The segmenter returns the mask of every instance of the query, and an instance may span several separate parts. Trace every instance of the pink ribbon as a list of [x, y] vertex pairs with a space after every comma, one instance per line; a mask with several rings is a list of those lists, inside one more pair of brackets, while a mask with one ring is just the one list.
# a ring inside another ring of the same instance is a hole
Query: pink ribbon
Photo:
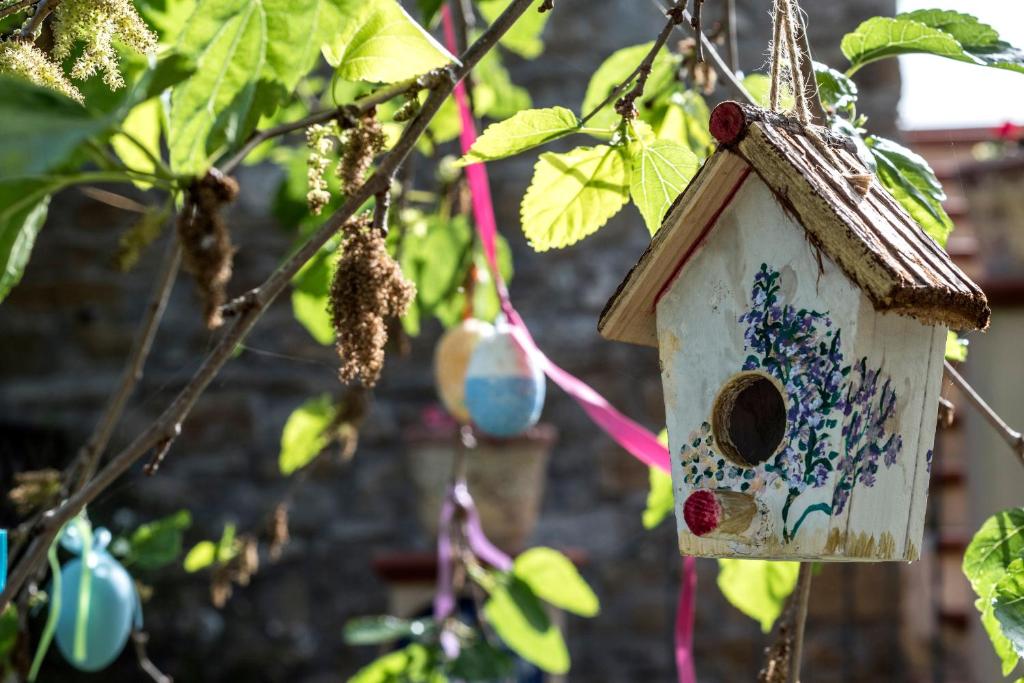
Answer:
[[[551, 380], [577, 401], [589, 417], [625, 450], [647, 465], [670, 472], [670, 457], [668, 451], [651, 432], [618, 411], [602, 396], [588, 385], [555, 364], [537, 346], [524, 322], [512, 305], [506, 285], [501, 276], [496, 254], [497, 228], [485, 164], [478, 163], [466, 166], [465, 171], [471, 195], [475, 226], [496, 287], [503, 311], [517, 341]], [[682, 683], [696, 683], [692, 654], [692, 638], [696, 581], [695, 560], [689, 556], [684, 563], [675, 634], [678, 681]], [[459, 82], [453, 90], [461, 121], [460, 143], [463, 153], [468, 152], [476, 139], [476, 129], [464, 84]], [[450, 52], [457, 52], [454, 27], [449, 9], [446, 5], [441, 8], [445, 43]]]

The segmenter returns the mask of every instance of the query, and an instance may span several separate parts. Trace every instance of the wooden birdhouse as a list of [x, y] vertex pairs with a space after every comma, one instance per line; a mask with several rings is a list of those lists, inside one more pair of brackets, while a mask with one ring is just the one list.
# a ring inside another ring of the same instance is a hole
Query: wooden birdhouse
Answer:
[[808, 130], [776, 114], [727, 101], [713, 111], [710, 128], [720, 147], [671, 207], [658, 234], [604, 310], [598, 327], [605, 338], [659, 348], [668, 427], [680, 551], [683, 555], [818, 560], [912, 560], [919, 557], [947, 329], [971, 330], [987, 328], [990, 312], [984, 294], [872, 176], [849, 141], [819, 129]]

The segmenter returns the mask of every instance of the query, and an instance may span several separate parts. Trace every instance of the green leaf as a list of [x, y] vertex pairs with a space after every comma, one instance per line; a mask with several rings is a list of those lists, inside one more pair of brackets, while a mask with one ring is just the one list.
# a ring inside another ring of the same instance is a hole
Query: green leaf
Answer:
[[20, 280], [27, 264], [36, 238], [47, 217], [50, 194], [57, 186], [40, 180], [0, 181], [0, 302], [4, 299], [10, 291]]
[[995, 653], [1000, 662], [1003, 676], [1008, 676], [1017, 666], [1019, 659], [1010, 640], [1004, 635], [999, 622], [995, 614], [992, 598], [984, 599], [979, 597], [975, 602], [975, 606], [981, 614], [981, 622], [986, 633], [989, 638]]
[[521, 203], [521, 219], [524, 232], [532, 247], [538, 252], [568, 246], [595, 232], [620, 210], [627, 201], [630, 177], [624, 148], [600, 145], [593, 147], [579, 147], [565, 154], [543, 153], [535, 165], [533, 179]]
[[1007, 568], [1007, 572], [996, 585], [992, 604], [994, 615], [1000, 626], [1002, 633], [1009, 641], [1018, 658], [1024, 658], [1024, 560], [1018, 558]]
[[736, 608], [759, 623], [763, 632], [768, 633], [781, 613], [786, 599], [792, 592], [796, 585], [799, 571], [799, 563], [756, 560], [720, 559], [717, 583], [724, 596]]
[[44, 174], [65, 162], [75, 149], [88, 138], [106, 129], [109, 125], [109, 119], [93, 117], [89, 111], [75, 102], [48, 89], [38, 87], [19, 78], [0, 76], [0, 181], [20, 177]]
[[642, 139], [630, 144], [631, 168], [630, 195], [640, 211], [651, 235], [657, 232], [669, 208], [697, 172], [700, 162], [689, 148], [678, 143], [666, 140], [646, 141]]
[[[584, 116], [588, 114], [607, 97], [634, 71], [654, 45], [653, 41], [620, 49], [607, 57], [589, 81], [581, 109]], [[674, 80], [674, 74], [678, 59], [663, 48], [655, 58], [645, 89], [647, 96], [655, 94]], [[614, 112], [614, 102], [610, 102], [587, 122], [588, 126], [596, 128], [611, 128], [619, 122], [619, 115]]]
[[330, 442], [330, 437], [327, 433], [336, 411], [332, 398], [327, 393], [306, 401], [290, 414], [282, 432], [279, 459], [279, 468], [282, 474], [287, 476], [309, 464]]
[[856, 83], [844, 74], [820, 62], [814, 62], [814, 69], [819, 91], [820, 100], [825, 109], [835, 112], [849, 112], [856, 104], [859, 96], [859, 92]]
[[927, 161], [916, 153], [890, 140], [870, 135], [865, 140], [876, 164], [876, 173], [883, 185], [929, 236], [944, 248], [949, 235], [955, 226], [941, 205], [946, 197], [941, 185]]
[[554, 107], [542, 109], [531, 109], [520, 112], [508, 119], [488, 126], [466, 154], [458, 162], [463, 165], [471, 163], [496, 160], [520, 153], [575, 132], [578, 128], [578, 120], [573, 112], [563, 107]]
[[898, 15], [894, 18], [874, 17], [864, 22], [852, 33], [846, 35], [841, 42], [841, 49], [851, 64], [848, 76], [872, 61], [904, 54], [930, 54], [979, 65], [1024, 72], [1024, 52], [1004, 42], [993, 28], [980, 22], [973, 16], [952, 11], [934, 10], [921, 10]]
[[[132, 108], [119, 127], [120, 132], [111, 137], [110, 143], [114, 151], [123, 163], [134, 171], [153, 174], [157, 169], [154, 158], [159, 159], [161, 154], [160, 144], [162, 107], [159, 99], [154, 97], [139, 104]], [[141, 189], [146, 189], [153, 184], [137, 179], [134, 184]]]
[[379, 645], [409, 638], [420, 638], [434, 630], [435, 625], [432, 619], [422, 619], [414, 620], [402, 619], [388, 615], [379, 616], [359, 617], [351, 619], [345, 624], [344, 633], [344, 641], [350, 645]]
[[[533, 105], [528, 90], [514, 83], [508, 71], [503, 64], [497, 50], [491, 50], [483, 56], [473, 71], [475, 82], [473, 106], [475, 115], [495, 119], [505, 119]], [[461, 120], [459, 120], [459, 130], [461, 130]]]
[[441, 670], [441, 662], [437, 652], [417, 643], [414, 643], [404, 648], [384, 655], [360, 670], [347, 683], [443, 683], [448, 680]]
[[[758, 73], [752, 73], [744, 77], [742, 84], [747, 91], [754, 99], [756, 104], [766, 108], [770, 108], [770, 102], [771, 80], [767, 75]], [[784, 111], [793, 107], [795, 100], [792, 93], [787, 90], [783, 90], [780, 94], [780, 108]]]
[[963, 563], [963, 571], [977, 594], [982, 597], [990, 595], [995, 586], [1006, 572], [1011, 563], [1024, 555], [1024, 508], [1012, 508], [998, 513], [989, 518], [974, 536], [965, 553]]
[[537, 597], [555, 606], [580, 616], [589, 617], [596, 615], [600, 608], [598, 598], [570, 560], [560, 552], [546, 547], [536, 547], [523, 552], [514, 561], [513, 574], [529, 586]]
[[224, 526], [221, 537], [216, 545], [215, 558], [216, 562], [223, 564], [233, 559], [238, 553], [239, 546], [236, 542], [236, 525], [233, 523], [229, 523]]
[[947, 333], [947, 338], [945, 350], [945, 359], [950, 361], [959, 362], [965, 362], [968, 355], [968, 340], [962, 339], [954, 332], [951, 331]]
[[331, 278], [333, 274], [333, 250], [322, 249], [308, 261], [292, 280], [292, 291], [291, 302], [294, 317], [309, 333], [316, 341], [324, 345], [330, 345], [334, 343], [335, 334], [328, 307]]
[[189, 510], [181, 510], [176, 513], [158, 520], [138, 526], [129, 538], [129, 552], [126, 561], [135, 566], [149, 570], [159, 569], [176, 561], [182, 553], [183, 532], [191, 526], [192, 518]]
[[458, 61], [429, 34], [413, 20], [396, 0], [365, 0], [356, 5], [360, 9], [353, 11], [351, 4], [355, 0], [343, 0], [348, 4], [346, 21], [342, 22], [338, 31], [323, 49], [326, 60], [336, 68], [339, 77], [346, 80], [392, 83], [411, 78], [434, 68]]
[[488, 642], [483, 637], [474, 637], [470, 643], [463, 643], [457, 659], [451, 663], [449, 674], [456, 680], [469, 682], [500, 681], [516, 680], [516, 660], [510, 652]]
[[[527, 59], [535, 58], [543, 52], [544, 47], [541, 35], [551, 12], [540, 12], [532, 9], [524, 13], [500, 39], [500, 44], [507, 49]], [[494, 22], [508, 6], [512, 0], [487, 0], [478, 4], [479, 11], [489, 24]]]
[[488, 622], [504, 643], [521, 657], [549, 673], [558, 675], [567, 673], [570, 666], [569, 654], [561, 632], [552, 624], [539, 600], [523, 581], [513, 576], [507, 585], [500, 584], [493, 591], [484, 606], [484, 614]]
[[17, 642], [20, 630], [17, 607], [13, 604], [9, 604], [0, 615], [0, 663], [7, 662]]
[[655, 467], [649, 467], [649, 473], [650, 489], [647, 496], [646, 507], [643, 513], [642, 520], [644, 528], [650, 530], [655, 528], [674, 510], [673, 487], [670, 475]]
[[205, 540], [198, 543], [190, 549], [185, 558], [183, 564], [185, 570], [190, 573], [196, 572], [206, 568], [214, 564], [217, 560], [217, 546], [213, 541]]

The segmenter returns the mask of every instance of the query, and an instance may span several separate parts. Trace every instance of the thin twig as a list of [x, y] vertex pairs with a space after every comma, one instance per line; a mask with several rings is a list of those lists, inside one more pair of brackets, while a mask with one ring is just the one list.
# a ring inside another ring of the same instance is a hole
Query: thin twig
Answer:
[[798, 683], [800, 679], [800, 673], [802, 658], [802, 653], [813, 568], [813, 564], [809, 562], [800, 563], [797, 585], [794, 592], [793, 619], [793, 640], [790, 663], [788, 670], [787, 683]]
[[177, 238], [172, 236], [144, 317], [136, 335], [118, 386], [108, 403], [92, 435], [79, 453], [75, 463], [78, 467], [72, 467], [69, 471], [79, 471], [70, 490], [74, 492], [82, 488], [94, 474], [116, 426], [120, 420], [128, 400], [142, 376], [145, 363], [151, 349], [156, 332], [159, 326], [179, 270], [181, 259], [181, 249]]
[[149, 640], [149, 635], [145, 631], [133, 630], [131, 636], [137, 660], [143, 671], [156, 683], [173, 683], [173, 679], [162, 672], [152, 661], [149, 657], [147, 651], [146, 646]]
[[[704, 3], [704, 0], [695, 0], [694, 8], [694, 12], [692, 17], [690, 23], [696, 35], [703, 35], [703, 20], [702, 16]], [[697, 58], [700, 63], [705, 61], [703, 41], [697, 41]]]
[[633, 72], [611, 91], [608, 96], [590, 111], [584, 115], [580, 121], [580, 126], [584, 125], [607, 105], [616, 100], [623, 94], [633, 81], [639, 77], [637, 84], [639, 91], [635, 87], [628, 97], [634, 100], [641, 94], [647, 78], [651, 71], [653, 63], [658, 53], [666, 43], [673, 29], [685, 20], [685, 10], [683, 6], [687, 0], [678, 0], [671, 8], [663, 8], [664, 14], [670, 18], [655, 41], [651, 49]]
[[20, 31], [19, 36], [21, 39], [28, 40], [34, 39], [42, 23], [46, 18], [57, 6], [62, 0], [40, 0], [33, 15]]
[[946, 361], [944, 367], [945, 374], [967, 399], [981, 414], [991, 426], [1003, 439], [1015, 453], [1020, 462], [1024, 466], [1024, 435], [1010, 427], [1006, 421], [995, 412], [977, 392], [957, 371], [950, 362]]
[[16, 0], [15, 2], [8, 6], [0, 8], [0, 19], [25, 9], [34, 4], [37, 0]]
[[44, 516], [39, 533], [30, 544], [24, 555], [12, 568], [7, 585], [0, 597], [0, 613], [8, 605], [45, 558], [47, 548], [62, 526], [102, 493], [115, 481], [164, 439], [172, 438], [200, 396], [227, 362], [273, 300], [283, 291], [300, 268], [375, 194], [388, 189], [389, 180], [408, 155], [458, 81], [465, 77], [529, 7], [534, 0], [512, 0], [505, 10], [461, 57], [461, 65], [452, 65], [429, 74], [431, 91], [418, 114], [407, 126], [395, 146], [381, 159], [377, 172], [347, 198], [344, 204], [260, 285], [253, 292], [254, 305], [241, 313], [220, 339], [188, 383], [155, 421], [103, 467], [92, 480], [60, 506], [48, 511]]

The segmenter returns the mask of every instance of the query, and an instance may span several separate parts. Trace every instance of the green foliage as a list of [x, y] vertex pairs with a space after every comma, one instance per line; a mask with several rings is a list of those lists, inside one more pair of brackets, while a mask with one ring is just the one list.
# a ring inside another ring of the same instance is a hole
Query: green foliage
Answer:
[[[500, 40], [500, 45], [526, 59], [531, 59], [541, 55], [544, 47], [541, 35], [551, 12], [527, 11]], [[512, 0], [485, 0], [477, 4], [480, 12], [488, 23], [493, 23], [509, 4]]]
[[596, 615], [600, 608], [598, 598], [570, 560], [563, 554], [553, 549], [545, 547], [534, 547], [519, 555], [514, 562], [513, 574], [530, 588], [537, 597], [555, 606], [583, 617], [591, 617]]
[[291, 303], [294, 317], [310, 334], [318, 342], [325, 345], [333, 344], [335, 336], [333, 326], [328, 309], [329, 290], [333, 271], [334, 250], [326, 248], [321, 250], [308, 261], [292, 280], [292, 288]]
[[340, 4], [340, 21], [334, 25], [334, 31], [323, 51], [329, 64], [337, 68], [337, 75], [345, 80], [393, 83], [411, 78], [431, 69], [443, 66], [455, 60], [436, 40], [413, 20], [396, 0], [333, 0], [333, 4]]
[[[1021, 584], [1022, 560], [1024, 556], [1024, 508], [1014, 508], [1000, 512], [988, 519], [974, 536], [965, 553], [962, 569], [979, 597], [976, 606], [982, 614], [982, 622], [1002, 665], [1003, 675], [1009, 675], [1017, 665], [1021, 647], [1021, 605], [1019, 601]], [[998, 604], [1002, 609], [1002, 619], [995, 613]]]
[[12, 288], [19, 282], [27, 264], [36, 238], [46, 219], [51, 193], [57, 186], [44, 180], [27, 179], [29, 180], [0, 181], [0, 302], [4, 299]]
[[[494, 119], [502, 119], [512, 116], [518, 112], [531, 107], [532, 101], [528, 91], [512, 82], [510, 74], [504, 66], [498, 51], [492, 50], [483, 56], [473, 72], [475, 79], [473, 94], [474, 114], [479, 117], [488, 117]], [[455, 110], [454, 120], [458, 121], [459, 128], [455, 132], [461, 129], [461, 122]]]
[[192, 520], [191, 513], [187, 510], [181, 510], [176, 513], [140, 526], [134, 530], [128, 540], [128, 549], [124, 563], [147, 570], [155, 570], [176, 562], [182, 553], [183, 534], [191, 526]]
[[349, 679], [348, 683], [445, 683], [448, 679], [440, 670], [438, 663], [439, 653], [420, 644], [414, 643], [402, 649], [386, 654], [370, 663]]
[[346, 623], [344, 631], [344, 641], [350, 645], [381, 645], [403, 639], [418, 639], [432, 633], [436, 630], [436, 626], [432, 619], [420, 619], [414, 620], [402, 619], [388, 615], [380, 616], [363, 617], [351, 619]]
[[[620, 49], [608, 57], [592, 75], [587, 87], [581, 109], [584, 115], [588, 114], [604, 100], [619, 85], [633, 72], [653, 46], [653, 41]], [[676, 68], [680, 58], [663, 48], [655, 58], [645, 89], [646, 94], [657, 93], [674, 80]], [[610, 129], [618, 123], [619, 117], [614, 110], [614, 102], [610, 102], [588, 121], [588, 125], [595, 128], [605, 128]]]
[[90, 137], [106, 129], [110, 124], [109, 120], [93, 116], [89, 111], [73, 101], [50, 90], [39, 87], [20, 79], [0, 76], [0, 142], [0, 181], [47, 173], [65, 162], [76, 148]]
[[653, 140], [642, 136], [629, 145], [631, 176], [630, 193], [634, 203], [638, 208], [652, 236], [659, 229], [669, 208], [698, 170], [700, 162], [694, 153], [686, 146], [669, 140]]
[[650, 530], [656, 528], [668, 516], [673, 512], [674, 508], [673, 486], [671, 476], [667, 473], [655, 467], [649, 467], [649, 482], [650, 488], [647, 496], [646, 507], [642, 516], [642, 521], [644, 528]]
[[12, 654], [17, 643], [19, 632], [19, 623], [17, 607], [13, 604], [9, 604], [0, 615], [0, 666], [8, 666]]
[[945, 359], [950, 361], [959, 362], [965, 362], [967, 358], [969, 342], [965, 339], [961, 339], [955, 332], [951, 331], [947, 333], [947, 339], [945, 349]]
[[[152, 98], [141, 103], [132, 108], [120, 125], [118, 134], [111, 137], [110, 144], [117, 156], [128, 168], [145, 173], [154, 174], [159, 170], [157, 164], [160, 156], [162, 106], [158, 98]], [[153, 183], [136, 179], [135, 184], [142, 189], [150, 188]]]
[[535, 166], [532, 181], [522, 201], [521, 218], [524, 233], [533, 248], [539, 252], [571, 245], [597, 231], [627, 203], [630, 183], [628, 160], [623, 146], [598, 145], [594, 147], [580, 147], [563, 154], [549, 152], [541, 155]]
[[826, 110], [831, 112], [849, 115], [855, 107], [859, 96], [859, 92], [856, 83], [850, 78], [841, 72], [819, 62], [814, 62], [814, 69], [821, 103]]
[[875, 136], [869, 136], [864, 139], [876, 164], [876, 174], [884, 186], [926, 232], [941, 246], [945, 247], [948, 236], [954, 227], [952, 221], [941, 206], [946, 197], [941, 185], [927, 161], [916, 153], [890, 140]]
[[521, 153], [578, 131], [579, 123], [573, 112], [563, 107], [553, 107], [542, 109], [531, 109], [519, 112], [510, 118], [487, 127], [468, 152], [459, 162], [463, 165], [476, 162], [492, 161]]
[[557, 675], [567, 673], [570, 665], [569, 653], [561, 633], [548, 617], [541, 602], [526, 583], [517, 577], [513, 576], [495, 586], [484, 606], [484, 614], [488, 622], [503, 642], [521, 657], [548, 672]]
[[291, 413], [287, 420], [282, 432], [279, 459], [279, 469], [283, 475], [288, 476], [309, 464], [332, 440], [328, 431], [335, 416], [336, 410], [331, 395], [323, 394], [314, 398], [309, 399]]
[[710, 155], [714, 148], [715, 143], [708, 129], [708, 122], [710, 118], [710, 111], [703, 97], [695, 91], [687, 90], [682, 92], [675, 92], [668, 99], [662, 111], [661, 119], [651, 121], [658, 138], [677, 142], [685, 145], [701, 160]]
[[184, 559], [183, 566], [187, 572], [192, 573], [199, 571], [214, 565], [227, 563], [238, 554], [238, 545], [236, 541], [236, 528], [234, 524], [226, 524], [219, 541], [204, 540], [192, 547]]
[[919, 10], [890, 17], [875, 17], [863, 22], [855, 31], [842, 38], [841, 49], [851, 64], [847, 73], [852, 74], [865, 65], [878, 60], [903, 54], [930, 54], [979, 65], [1024, 72], [1024, 52], [1001, 40], [997, 31], [970, 15], [953, 11], [933, 10]]
[[515, 680], [516, 662], [510, 653], [495, 646], [488, 642], [482, 637], [478, 636], [467, 642], [463, 642], [458, 658], [450, 664], [449, 673], [454, 680], [467, 682], [476, 681], [485, 682]]
[[783, 610], [786, 599], [795, 588], [799, 571], [799, 563], [758, 560], [720, 559], [717, 583], [724, 596], [736, 608], [759, 623], [763, 632], [768, 633]]

